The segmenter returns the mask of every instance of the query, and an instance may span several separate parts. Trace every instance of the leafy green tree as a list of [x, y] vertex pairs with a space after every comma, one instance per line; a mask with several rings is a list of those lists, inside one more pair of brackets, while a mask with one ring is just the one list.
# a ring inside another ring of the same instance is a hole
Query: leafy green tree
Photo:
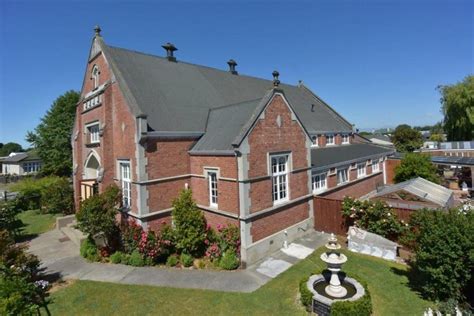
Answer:
[[441, 134], [431, 134], [430, 139], [431, 141], [442, 142], [443, 140], [443, 135]]
[[442, 113], [444, 114], [444, 128], [447, 134], [448, 141], [469, 141], [474, 139], [474, 76], [472, 75], [466, 77], [463, 81], [452, 85], [442, 85], [437, 88], [441, 94]]
[[172, 213], [174, 226], [175, 230], [176, 248], [181, 252], [187, 253], [196, 257], [200, 257], [204, 251], [206, 235], [206, 221], [202, 212], [197, 207], [192, 197], [192, 191], [189, 189], [183, 189], [181, 192], [179, 197], [173, 201], [173, 209]]
[[0, 157], [4, 156], [8, 156], [10, 153], [15, 152], [23, 152], [24, 150], [20, 144], [12, 142], [8, 142], [10, 143], [2, 144], [3, 146], [0, 147]]
[[30, 131], [27, 133], [26, 140], [32, 144], [38, 149], [38, 153], [43, 161], [42, 173], [62, 176], [70, 176], [72, 169], [72, 158], [71, 135], [73, 127], [76, 108], [76, 105], [80, 97], [79, 93], [71, 90], [62, 95], [56, 99], [46, 114], [41, 120], [41, 123], [35, 128], [34, 132]]
[[474, 251], [474, 212], [463, 213], [457, 210], [452, 210], [448, 212], [440, 211], [419, 210], [412, 217], [410, 223], [416, 225], [415, 234], [415, 260], [410, 262], [412, 272], [410, 278], [413, 284], [418, 286], [424, 296], [433, 300], [445, 301], [449, 299], [463, 300], [473, 291]]
[[399, 183], [413, 178], [420, 177], [435, 183], [440, 183], [440, 178], [437, 173], [436, 165], [432, 164], [430, 156], [425, 154], [415, 153], [408, 153], [401, 159], [401, 164], [395, 167], [395, 174], [394, 179], [396, 183]]
[[403, 124], [398, 126], [397, 126], [393, 134], [391, 139], [395, 147], [398, 152], [412, 152], [415, 150], [420, 148], [423, 144], [423, 140], [422, 136], [420, 132], [413, 129], [408, 125]]

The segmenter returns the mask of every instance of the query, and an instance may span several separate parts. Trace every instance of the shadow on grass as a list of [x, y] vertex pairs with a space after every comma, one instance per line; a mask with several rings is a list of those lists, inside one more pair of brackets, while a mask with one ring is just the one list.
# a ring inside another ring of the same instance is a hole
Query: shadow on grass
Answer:
[[407, 279], [407, 283], [406, 284], [412, 292], [415, 292], [419, 297], [423, 299], [427, 299], [422, 293], [421, 289], [422, 283], [422, 281], [416, 272], [410, 267], [407, 269], [400, 269], [395, 267], [391, 267], [390, 269], [392, 273], [396, 274], [397, 275], [405, 277]]

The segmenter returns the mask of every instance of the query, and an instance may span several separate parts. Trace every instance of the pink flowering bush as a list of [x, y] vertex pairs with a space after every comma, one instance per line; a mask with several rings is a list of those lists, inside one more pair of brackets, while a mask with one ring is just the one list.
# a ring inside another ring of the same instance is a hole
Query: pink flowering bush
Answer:
[[365, 201], [356, 200], [349, 197], [345, 197], [342, 206], [342, 212], [348, 224], [353, 224], [358, 227], [393, 240], [397, 240], [403, 234], [406, 229], [406, 227], [402, 221], [399, 221], [397, 216], [393, 209], [385, 203], [380, 201], [376, 201], [374, 202], [365, 200]]
[[217, 243], [212, 243], [207, 249], [204, 255], [212, 261], [218, 260], [220, 258], [221, 254], [221, 252]]
[[121, 231], [122, 246], [123, 246], [125, 253], [131, 253], [138, 248], [139, 243], [142, 237], [143, 231], [142, 227], [138, 224], [137, 224], [135, 220], [131, 220], [121, 225], [120, 229]]

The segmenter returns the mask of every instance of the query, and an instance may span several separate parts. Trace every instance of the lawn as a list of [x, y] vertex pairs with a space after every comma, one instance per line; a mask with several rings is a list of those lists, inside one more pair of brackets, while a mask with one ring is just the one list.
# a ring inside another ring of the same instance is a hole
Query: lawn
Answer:
[[[115, 284], [89, 281], [76, 281], [71, 285], [52, 293], [53, 303], [49, 306], [53, 315], [73, 314], [92, 315], [118, 314], [123, 315], [127, 314], [142, 315], [150, 314], [171, 315], [307, 315], [306, 311], [301, 306], [297, 298], [299, 281], [312, 272], [324, 268], [319, 256], [324, 249], [320, 248], [312, 255], [294, 266], [253, 293], [228, 293], [203, 290], [181, 289], [157, 287]], [[367, 256], [352, 253], [344, 251], [349, 258], [348, 263], [343, 267], [349, 276], [354, 273], [365, 278], [371, 294], [374, 308], [374, 315], [422, 315], [424, 309], [431, 304], [423, 300], [408, 287], [405, 274], [406, 268], [402, 265]]]
[[56, 221], [56, 217], [60, 216], [60, 214], [43, 214], [38, 211], [40, 210], [29, 210], [19, 213], [17, 218], [22, 221], [24, 225], [22, 229], [22, 239], [29, 239], [37, 236], [37, 235], [53, 229]]

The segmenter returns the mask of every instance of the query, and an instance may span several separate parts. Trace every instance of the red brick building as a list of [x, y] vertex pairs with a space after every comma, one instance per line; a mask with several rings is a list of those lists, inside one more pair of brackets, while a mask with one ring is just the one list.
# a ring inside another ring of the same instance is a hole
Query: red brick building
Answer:
[[391, 150], [361, 142], [354, 132], [351, 124], [302, 84], [296, 86], [279, 83], [277, 71], [273, 73], [273, 81], [237, 74], [235, 61], [231, 60], [227, 71], [182, 62], [173, 55], [177, 48], [170, 44], [164, 45], [168, 56], [160, 57], [105, 45], [100, 29], [96, 29], [89, 56], [73, 133], [75, 199], [77, 205], [83, 199], [113, 183], [121, 187], [124, 199], [124, 211], [147, 229], [157, 229], [162, 221], [171, 222], [171, 202], [184, 187], [191, 187], [195, 200], [211, 225], [229, 222], [241, 227], [241, 260], [248, 264], [281, 247], [284, 240], [291, 241], [313, 228], [314, 221], [313, 196], [319, 194], [331, 197], [347, 195], [360, 196], [371, 191], [384, 182], [384, 160]]

